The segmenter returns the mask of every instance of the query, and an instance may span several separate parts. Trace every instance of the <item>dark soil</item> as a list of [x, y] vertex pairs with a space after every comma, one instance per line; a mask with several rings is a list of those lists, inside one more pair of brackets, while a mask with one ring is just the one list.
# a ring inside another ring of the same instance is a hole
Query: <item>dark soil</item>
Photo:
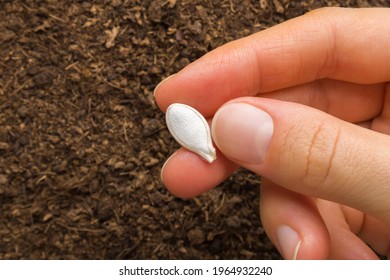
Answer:
[[321, 6], [390, 6], [389, 1], [342, 1], [228, 0], [224, 1], [206, 0], [159, 1], [123, 0], [68, 1], [46, 0], [0, 0], [0, 259], [276, 259], [281, 258], [262, 230], [258, 212], [259, 179], [248, 172], [240, 171], [220, 186], [206, 194], [190, 200], [178, 199], [169, 194], [160, 181], [160, 172], [163, 161], [178, 147], [166, 129], [163, 115], [156, 106], [152, 92], [158, 82], [216, 47], [229, 41], [261, 30]]

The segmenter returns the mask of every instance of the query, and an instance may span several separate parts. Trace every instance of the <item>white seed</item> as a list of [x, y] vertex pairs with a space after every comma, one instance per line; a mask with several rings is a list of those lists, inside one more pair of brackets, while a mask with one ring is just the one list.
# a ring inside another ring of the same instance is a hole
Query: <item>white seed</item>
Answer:
[[178, 103], [174, 103], [168, 107], [166, 114], [166, 121], [168, 129], [176, 141], [185, 148], [196, 153], [211, 164], [216, 158], [216, 151], [212, 144], [210, 128], [204, 117], [195, 109], [187, 105]]

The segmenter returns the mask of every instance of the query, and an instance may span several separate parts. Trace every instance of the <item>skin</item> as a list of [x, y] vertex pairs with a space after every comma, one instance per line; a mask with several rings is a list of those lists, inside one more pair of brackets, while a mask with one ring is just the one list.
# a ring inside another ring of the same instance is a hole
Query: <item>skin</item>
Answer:
[[[176, 102], [188, 104], [199, 111], [211, 121], [218, 110], [230, 104], [246, 104], [265, 111], [273, 118], [274, 132], [263, 161], [249, 163], [245, 158], [236, 157], [227, 147], [231, 139], [222, 139], [221, 125], [215, 119], [212, 124], [213, 137], [219, 149], [216, 161], [210, 164], [184, 149], [180, 149], [168, 159], [162, 171], [162, 179], [167, 188], [175, 195], [186, 198], [198, 195], [216, 186], [232, 174], [238, 166], [242, 166], [262, 176], [260, 211], [262, 223], [269, 237], [285, 258], [312, 259], [378, 259], [376, 253], [390, 257], [390, 124], [390, 9], [350, 9], [328, 8], [317, 10], [263, 31], [222, 46], [204, 56], [160, 84], [155, 91], [156, 101], [163, 112], [171, 104]], [[296, 253], [282, 248], [276, 232], [281, 225], [287, 225], [296, 231], [301, 241]]]

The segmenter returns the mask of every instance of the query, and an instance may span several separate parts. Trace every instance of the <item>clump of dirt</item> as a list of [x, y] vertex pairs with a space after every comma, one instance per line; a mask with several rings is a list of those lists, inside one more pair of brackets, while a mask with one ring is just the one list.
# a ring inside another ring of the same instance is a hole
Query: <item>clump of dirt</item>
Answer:
[[232, 0], [228, 1], [184, 0], [153, 1], [123, 0], [69, 1], [65, 6], [63, 1], [47, 0], [16, 0], [0, 2], [0, 259], [279, 259], [279, 255], [266, 236], [260, 224], [258, 211], [259, 179], [249, 172], [240, 171], [217, 188], [197, 198], [186, 200], [175, 198], [166, 191], [159, 178], [160, 170], [164, 160], [178, 147], [166, 130], [163, 116], [154, 102], [152, 91], [161, 79], [177, 71], [209, 51], [229, 41], [258, 31], [321, 6], [385, 6], [388, 1], [338, 1]]

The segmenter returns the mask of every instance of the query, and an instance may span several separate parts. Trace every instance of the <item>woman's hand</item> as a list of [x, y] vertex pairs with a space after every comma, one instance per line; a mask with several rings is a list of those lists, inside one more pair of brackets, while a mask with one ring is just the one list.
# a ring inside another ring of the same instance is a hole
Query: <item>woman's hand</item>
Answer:
[[163, 182], [171, 192], [182, 197], [191, 197], [206, 191], [222, 182], [240, 165], [262, 176], [260, 211], [263, 225], [269, 237], [286, 259], [373, 259], [378, 258], [373, 250], [382, 255], [389, 255], [390, 247], [390, 135], [390, 16], [390, 9], [348, 9], [330, 8], [318, 10], [245, 38], [227, 44], [211, 52], [161, 83], [155, 90], [156, 99], [163, 112], [172, 103], [179, 102], [192, 106], [211, 119], [213, 138], [219, 150], [215, 163], [209, 164], [185, 149], [179, 149], [165, 164], [162, 173]]

